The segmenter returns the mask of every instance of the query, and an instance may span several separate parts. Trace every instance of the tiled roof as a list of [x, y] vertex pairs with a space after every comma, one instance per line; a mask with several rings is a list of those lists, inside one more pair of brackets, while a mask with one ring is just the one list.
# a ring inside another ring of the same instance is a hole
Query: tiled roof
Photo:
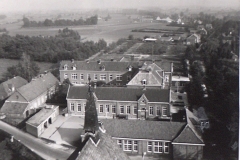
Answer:
[[5, 102], [1, 109], [1, 112], [7, 114], [23, 114], [29, 103], [25, 103], [9, 102]]
[[[36, 98], [42, 94], [47, 91], [47, 90], [55, 85], [59, 82], [57, 78], [52, 75], [51, 73], [47, 73], [40, 76], [34, 80], [33, 80], [29, 83], [19, 88], [17, 91], [20, 94], [29, 102]], [[9, 101], [20, 101], [14, 96], [10, 96], [8, 100]]]
[[202, 140], [203, 139], [200, 139], [189, 125], [186, 125], [186, 126], [183, 130], [178, 137], [173, 140], [174, 143], [184, 143], [199, 144], [204, 144]]
[[[118, 87], [97, 87], [94, 91], [98, 100], [107, 100], [126, 101], [137, 101], [144, 93], [150, 103], [151, 102], [169, 102], [169, 92], [171, 92], [167, 89], [162, 89], [148, 88], [145, 90], [144, 90], [140, 88], [136, 88]], [[87, 87], [79, 86], [70, 86], [67, 97], [67, 99], [87, 99], [87, 95], [88, 89]]]
[[99, 64], [97, 61], [92, 61], [88, 62], [84, 61], [74, 61], [74, 63], [73, 63], [70, 61], [62, 61], [60, 65], [60, 70], [62, 70], [64, 69], [64, 65], [68, 65], [68, 70], [72, 70], [72, 68], [75, 64], [76, 68], [76, 70], [96, 71], [101, 71], [104, 65], [105, 71], [127, 71], [127, 70], [130, 65], [134, 68], [139, 68], [141, 64], [138, 62], [122, 62], [104, 61]]
[[5, 98], [13, 93], [14, 91], [10, 90], [14, 87], [14, 90], [15, 90], [23, 86], [24, 85], [26, 85], [28, 83], [27, 80], [26, 80], [19, 76], [17, 76], [4, 82], [0, 84], [0, 99]]
[[162, 140], [166, 140], [170, 141], [174, 139], [178, 134], [185, 124], [186, 123], [177, 122], [157, 121], [137, 120], [132, 120], [112, 119], [101, 119], [105, 128], [107, 133], [109, 134], [113, 137], [125, 138], [138, 139], [143, 139]]
[[76, 160], [130, 160], [129, 158], [119, 147], [112, 139], [109, 135], [100, 131], [98, 132], [100, 139], [100, 140], [96, 147], [90, 138], [84, 146]]
[[55, 111], [58, 107], [59, 106], [55, 106], [52, 108], [43, 108], [37, 113], [29, 119], [26, 123], [30, 124], [37, 127], [48, 118], [49, 118], [50, 115], [55, 112]]

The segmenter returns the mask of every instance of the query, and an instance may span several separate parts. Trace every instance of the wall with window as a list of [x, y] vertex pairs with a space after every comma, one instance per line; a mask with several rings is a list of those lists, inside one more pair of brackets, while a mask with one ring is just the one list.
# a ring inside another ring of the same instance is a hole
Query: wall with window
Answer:
[[170, 72], [165, 72], [164, 75], [164, 89], [168, 89], [170, 86], [172, 82], [171, 81], [172, 77], [171, 79], [172, 75]]
[[85, 112], [86, 100], [69, 100], [67, 101], [68, 105], [67, 103], [68, 109], [68, 113], [74, 115], [85, 116]]
[[161, 103], [163, 104], [157, 103], [148, 103], [147, 110], [148, 108], [148, 113], [147, 113], [149, 118], [153, 118], [158, 116], [160, 118], [165, 119], [169, 119], [170, 117], [170, 105], [168, 104]]
[[173, 158], [176, 159], [190, 159], [201, 160], [203, 156], [203, 146], [199, 145], [187, 145], [177, 144], [173, 144]]

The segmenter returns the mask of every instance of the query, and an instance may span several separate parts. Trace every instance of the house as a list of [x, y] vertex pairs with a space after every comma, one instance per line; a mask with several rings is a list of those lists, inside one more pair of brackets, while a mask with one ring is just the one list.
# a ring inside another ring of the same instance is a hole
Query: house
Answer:
[[208, 117], [206, 113], [205, 114], [205, 109], [202, 107], [197, 108], [199, 109], [193, 109], [193, 114], [196, 118], [197, 116], [197, 121], [199, 122], [201, 131], [205, 130], [203, 129], [208, 129], [210, 126]]
[[186, 45], [190, 45], [194, 44], [199, 43], [201, 42], [201, 38], [200, 35], [196, 34], [192, 34], [192, 35], [186, 38]]
[[[115, 118], [136, 119], [153, 119], [155, 118], [165, 120], [170, 120], [171, 116], [170, 109], [170, 89], [146, 88], [142, 89], [142, 88], [115, 87], [95, 87], [94, 90], [94, 95], [96, 99], [96, 105], [97, 109], [98, 117], [111, 118], [111, 119]], [[67, 97], [67, 103], [68, 113], [72, 115], [80, 116], [84, 116], [85, 110], [88, 88], [84, 86], [69, 86]]]
[[102, 159], [107, 160], [130, 160], [126, 153], [123, 152], [114, 141], [104, 128], [101, 121], [100, 123], [98, 120], [96, 106], [95, 100], [94, 91], [93, 89], [89, 87], [88, 90], [87, 95], [88, 93], [85, 113], [84, 124], [83, 132], [81, 136], [81, 141], [76, 149], [73, 153], [68, 159], [70, 160], [74, 159], [79, 160], [98, 160]]
[[208, 32], [207, 31], [205, 28], [202, 28], [196, 32], [199, 34], [202, 35], [207, 35]]
[[183, 88], [186, 84], [190, 82], [190, 81], [189, 77], [182, 76], [178, 75], [180, 76], [172, 76], [172, 80], [171, 83], [172, 81], [171, 87], [172, 89], [177, 90], [177, 92], [181, 90], [182, 88], [183, 90]]
[[59, 106], [49, 106], [47, 105], [43, 108], [37, 113], [29, 119], [26, 123], [26, 131], [34, 136], [39, 137], [44, 131], [44, 130], [48, 128], [48, 126], [52, 124], [56, 119], [56, 118], [59, 114]]
[[164, 36], [160, 36], [159, 40], [163, 42], [169, 42], [173, 40], [173, 38], [172, 37]]
[[212, 29], [213, 28], [212, 24], [207, 24], [205, 25], [206, 29]]
[[26, 80], [19, 76], [17, 76], [4, 82], [0, 84], [0, 101], [5, 99], [14, 93], [16, 90], [24, 85], [26, 85], [28, 83], [27, 80]]
[[104, 128], [109, 135], [111, 135], [116, 144], [118, 144], [121, 149], [125, 152], [132, 155], [141, 155], [145, 154], [147, 156], [156, 156], [160, 159], [164, 158], [165, 159], [172, 159], [173, 152], [172, 143], [182, 129], [187, 123], [179, 122], [153, 121], [132, 120], [114, 119], [99, 119], [103, 124]]
[[101, 81], [105, 83], [111, 84], [114, 85], [124, 85], [137, 73], [138, 69], [141, 65], [139, 62], [120, 62], [108, 61], [102, 62], [101, 60], [95, 61], [77, 61], [71, 60], [73, 61], [62, 61], [61, 60], [59, 72], [60, 70], [60, 81], [62, 84], [64, 80], [69, 79], [72, 84], [75, 85], [85, 85], [88, 83], [88, 79], [91, 78], [94, 82]]
[[[139, 72], [127, 83], [127, 87], [156, 87], [164, 89], [170, 88], [169, 87], [171, 83], [171, 78], [173, 70], [173, 63], [154, 62], [154, 63], [149, 62], [145, 62], [139, 70]], [[160, 67], [165, 66], [164, 70]]]
[[37, 109], [39, 109], [40, 106], [45, 103], [48, 97], [55, 93], [56, 86], [59, 82], [57, 78], [55, 77], [50, 73], [45, 73], [47, 74], [42, 74], [32, 80], [32, 81], [16, 90], [5, 102], [2, 108], [1, 109], [1, 113], [4, 113], [8, 118], [15, 119], [20, 119], [22, 120], [29, 116], [30, 114], [35, 113]]
[[233, 36], [229, 35], [228, 36], [224, 35], [222, 37], [222, 43], [225, 43], [223, 44], [228, 43], [230, 46], [232, 44], [233, 40]]

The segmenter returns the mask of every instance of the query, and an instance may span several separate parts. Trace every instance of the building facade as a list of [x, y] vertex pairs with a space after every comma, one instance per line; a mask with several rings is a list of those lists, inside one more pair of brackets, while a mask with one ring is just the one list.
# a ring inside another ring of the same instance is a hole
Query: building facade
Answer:
[[[98, 87], [94, 89], [94, 95], [96, 99], [96, 106], [98, 114], [98, 117], [113, 118], [140, 119], [150, 119], [154, 118], [163, 119], [169, 120], [171, 118], [170, 107], [170, 90], [166, 89], [159, 89], [149, 88], [145, 89], [139, 88], [115, 87]], [[68, 91], [67, 98], [68, 113], [72, 115], [84, 116], [85, 106], [86, 105], [87, 87], [77, 86], [70, 86]]]

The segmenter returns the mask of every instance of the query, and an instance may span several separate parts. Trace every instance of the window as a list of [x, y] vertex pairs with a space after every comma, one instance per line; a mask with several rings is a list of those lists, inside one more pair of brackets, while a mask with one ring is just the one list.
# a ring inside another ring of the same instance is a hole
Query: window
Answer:
[[120, 75], [116, 75], [116, 79], [117, 81], [121, 81], [121, 77], [123, 76]]
[[134, 114], [136, 115], [138, 111], [137, 108], [137, 106], [134, 106]]
[[66, 73], [64, 73], [64, 79], [67, 79], [68, 78], [68, 74]]
[[73, 111], [74, 111], [74, 103], [70, 103], [70, 110]]
[[132, 151], [132, 141], [130, 140], [124, 140], [124, 151]]
[[71, 76], [72, 79], [77, 80], [77, 74], [75, 73], [74, 72]]
[[133, 141], [133, 151], [138, 151], [138, 141]]
[[106, 112], [109, 113], [109, 109], [110, 109], [108, 104], [107, 106], [106, 104]]
[[100, 105], [99, 108], [99, 112], [102, 113], [103, 113], [103, 105]]
[[87, 74], [87, 79], [91, 78], [90, 74]]
[[156, 110], [157, 115], [160, 115], [160, 107], [157, 107], [157, 112]]
[[122, 140], [117, 140], [117, 144], [118, 144], [121, 149], [122, 147]]
[[113, 75], [110, 74], [109, 77], [109, 81], [112, 81], [113, 79]]
[[143, 81], [142, 79], [142, 84], [145, 85], [147, 84], [147, 82], [145, 78]]
[[162, 116], [167, 116], [167, 107], [162, 107]]
[[116, 106], [114, 105], [112, 105], [112, 113], [116, 113]]
[[68, 69], [68, 65], [66, 63], [64, 66], [64, 70], [67, 70]]
[[169, 75], [165, 75], [165, 82], [169, 82]]
[[162, 153], [163, 151], [163, 142], [154, 142], [154, 153]]
[[169, 153], [169, 142], [165, 142], [164, 149], [164, 153]]
[[81, 112], [81, 104], [79, 102], [77, 105], [77, 111], [80, 112]]
[[152, 142], [150, 140], [147, 144], [147, 150], [148, 152], [152, 152]]
[[149, 109], [149, 115], [153, 115], [153, 106], [150, 106]]
[[124, 106], [120, 106], [120, 113], [123, 114], [124, 112]]
[[100, 75], [100, 80], [104, 80], [105, 82], [106, 78], [106, 76], [107, 75], [104, 74]]
[[130, 114], [130, 106], [127, 106], [127, 114]]
[[97, 74], [94, 74], [94, 80], [97, 80], [98, 78]]
[[80, 79], [83, 80], [84, 78], [84, 74], [80, 74]]

